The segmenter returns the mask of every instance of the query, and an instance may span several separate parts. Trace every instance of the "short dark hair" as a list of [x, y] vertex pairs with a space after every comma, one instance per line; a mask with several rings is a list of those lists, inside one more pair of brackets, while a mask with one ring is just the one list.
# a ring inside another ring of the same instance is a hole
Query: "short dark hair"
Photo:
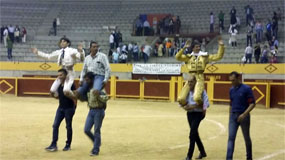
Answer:
[[84, 76], [83, 78], [88, 78], [92, 80], [94, 79], [94, 73], [92, 72], [87, 72]]
[[61, 43], [62, 40], [66, 41], [69, 45], [68, 44], [69, 48], [71, 46], [71, 42], [68, 38], [64, 37], [62, 37], [59, 42]]
[[195, 46], [196, 45], [202, 46], [201, 45], [201, 44], [198, 40], [194, 40], [191, 45], [192, 50]]
[[90, 47], [91, 49], [92, 44], [99, 44], [95, 41], [91, 41], [90, 43]]
[[234, 78], [239, 78], [240, 74], [238, 72], [234, 71], [230, 73], [230, 76], [234, 75], [236, 77]]
[[66, 76], [68, 74], [67, 70], [63, 68], [61, 69], [59, 69], [58, 72], [61, 72], [65, 74]]

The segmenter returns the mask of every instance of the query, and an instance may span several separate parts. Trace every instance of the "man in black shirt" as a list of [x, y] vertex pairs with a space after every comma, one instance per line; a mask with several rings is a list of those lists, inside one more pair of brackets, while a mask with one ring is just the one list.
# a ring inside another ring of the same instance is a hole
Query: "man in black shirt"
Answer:
[[[58, 94], [59, 104], [54, 121], [53, 128], [53, 137], [51, 145], [45, 149], [52, 152], [57, 150], [58, 130], [62, 120], [65, 118], [66, 124], [67, 134], [67, 138], [66, 145], [63, 149], [63, 151], [67, 151], [70, 150], [70, 147], [72, 139], [72, 122], [73, 116], [75, 112], [76, 104], [75, 100], [72, 99], [70, 95], [70, 97], [65, 96], [63, 92], [64, 82], [66, 78], [67, 74], [67, 72], [65, 69], [62, 69], [58, 70], [58, 78], [60, 79], [61, 83], [61, 84], [58, 89]], [[75, 90], [75, 88], [74, 83], [71, 88], [71, 90]], [[55, 98], [57, 97], [52, 96]]]

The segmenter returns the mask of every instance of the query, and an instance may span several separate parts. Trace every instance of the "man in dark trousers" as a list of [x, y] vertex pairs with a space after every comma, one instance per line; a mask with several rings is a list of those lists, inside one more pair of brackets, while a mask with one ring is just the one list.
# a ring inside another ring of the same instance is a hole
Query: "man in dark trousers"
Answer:
[[232, 160], [233, 156], [235, 140], [237, 132], [239, 126], [241, 126], [242, 131], [244, 138], [246, 146], [246, 159], [248, 160], [252, 160], [252, 144], [250, 136], [250, 112], [255, 106], [255, 99], [252, 90], [249, 86], [244, 84], [240, 82], [239, 77], [240, 77], [239, 73], [238, 73], [234, 71], [230, 73], [229, 79], [231, 82], [233, 87], [230, 90], [230, 107], [229, 112], [230, 116], [229, 121], [229, 132], [228, 143], [226, 159], [228, 160]]
[[200, 152], [199, 156], [195, 158], [197, 159], [201, 159], [207, 156], [205, 151], [204, 146], [199, 136], [198, 130], [200, 123], [204, 118], [206, 114], [206, 110], [209, 106], [209, 103], [207, 94], [205, 90], [203, 91], [202, 96], [203, 103], [201, 105], [197, 105], [193, 98], [194, 91], [196, 82], [197, 82], [196, 78], [194, 75], [190, 75], [190, 76], [188, 80], [188, 84], [190, 88], [190, 91], [187, 98], [187, 105], [183, 106], [183, 107], [187, 112], [187, 117], [190, 128], [190, 133], [189, 137], [190, 141], [187, 157], [186, 156], [185, 160], [191, 160], [194, 152], [195, 144], [196, 143]]
[[[53, 128], [53, 136], [51, 145], [44, 149], [51, 152], [57, 151], [57, 150], [58, 130], [61, 123], [64, 118], [66, 122], [67, 135], [67, 139], [65, 147], [64, 146], [63, 151], [67, 151], [71, 149], [72, 135], [72, 121], [75, 111], [76, 105], [76, 101], [70, 97], [72, 96], [70, 95], [64, 95], [63, 90], [64, 86], [63, 86], [67, 75], [67, 71], [65, 69], [62, 69], [58, 70], [58, 78], [60, 79], [61, 83], [61, 84], [58, 89], [58, 97], [54, 97], [54, 95], [51, 95], [55, 98], [59, 98], [59, 107], [58, 107], [54, 121]], [[74, 83], [71, 88], [71, 90], [75, 90], [75, 88]]]
[[53, 22], [54, 36], [58, 35], [57, 34], [57, 25], [56, 20], [55, 18]]

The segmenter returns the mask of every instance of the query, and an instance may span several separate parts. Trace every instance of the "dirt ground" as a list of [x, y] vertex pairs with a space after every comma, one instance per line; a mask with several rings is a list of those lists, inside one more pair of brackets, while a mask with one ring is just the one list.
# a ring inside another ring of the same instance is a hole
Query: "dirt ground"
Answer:
[[[157, 101], [146, 101], [122, 99], [108, 101], [108, 106], [102, 128], [102, 143], [100, 155], [95, 157], [90, 157], [89, 154], [92, 148], [92, 144], [83, 131], [85, 121], [88, 111], [87, 104], [79, 102], [73, 121], [73, 139], [71, 151], [63, 152], [62, 149], [65, 145], [66, 135], [65, 122], [63, 121], [59, 132], [58, 151], [53, 153], [48, 152], [43, 149], [51, 143], [52, 133], [52, 126], [56, 110], [58, 105], [58, 101], [52, 98], [18, 97], [11, 95], [2, 95], [0, 99], [0, 160], [63, 160], [67, 159], [72, 160], [87, 160], [91, 159], [102, 160], [182, 160], [187, 155], [189, 130], [185, 111], [178, 107], [176, 103]], [[267, 159], [278, 160], [285, 160], [285, 111], [280, 109], [265, 109], [261, 106], [257, 106], [252, 112], [251, 123], [251, 135], [253, 146], [253, 158], [257, 160], [263, 160]], [[208, 156], [206, 159], [211, 160], [220, 160], [225, 159], [226, 153], [228, 134], [228, 106], [224, 105], [213, 105], [208, 109], [206, 117], [201, 123], [199, 130], [200, 136], [203, 142]], [[236, 140], [234, 158], [244, 160], [246, 155], [243, 137], [239, 128]], [[199, 154], [196, 146], [194, 155], [195, 157]]]

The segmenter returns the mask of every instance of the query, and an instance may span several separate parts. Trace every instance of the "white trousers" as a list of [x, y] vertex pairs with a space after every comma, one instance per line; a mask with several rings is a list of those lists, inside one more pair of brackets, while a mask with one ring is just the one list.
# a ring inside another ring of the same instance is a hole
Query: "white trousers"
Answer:
[[[63, 91], [66, 92], [71, 92], [71, 88], [74, 81], [74, 79], [76, 75], [75, 76], [75, 71], [73, 70], [68, 70], [67, 69], [68, 73], [65, 80], [64, 85]], [[58, 92], [57, 91], [61, 83], [59, 78], [57, 78], [53, 83], [51, 87], [50, 92], [56, 93], [58, 96]]]

